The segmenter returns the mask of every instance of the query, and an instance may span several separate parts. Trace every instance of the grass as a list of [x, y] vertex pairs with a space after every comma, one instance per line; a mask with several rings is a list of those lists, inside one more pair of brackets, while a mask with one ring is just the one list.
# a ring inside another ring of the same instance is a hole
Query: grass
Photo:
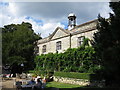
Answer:
[[48, 82], [46, 86], [48, 88], [52, 87], [57, 88], [76, 88], [81, 87], [83, 86], [77, 85], [69, 84], [57, 82], [52, 81], [54, 82]]
[[[77, 85], [69, 84], [57, 82], [52, 81], [54, 82], [48, 82], [46, 86], [45, 90], [120, 90], [120, 88], [116, 88], [104, 87], [103, 88], [97, 87], [93, 87], [83, 86]], [[60, 89], [57, 89], [58, 88]]]

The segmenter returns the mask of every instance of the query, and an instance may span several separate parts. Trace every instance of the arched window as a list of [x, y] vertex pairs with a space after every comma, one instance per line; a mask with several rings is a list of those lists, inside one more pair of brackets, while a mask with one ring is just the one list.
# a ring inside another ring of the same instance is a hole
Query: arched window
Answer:
[[61, 41], [57, 41], [59, 42], [56, 42], [56, 50], [61, 50], [62, 46], [61, 45]]
[[45, 53], [46, 51], [46, 45], [43, 45], [42, 52]]

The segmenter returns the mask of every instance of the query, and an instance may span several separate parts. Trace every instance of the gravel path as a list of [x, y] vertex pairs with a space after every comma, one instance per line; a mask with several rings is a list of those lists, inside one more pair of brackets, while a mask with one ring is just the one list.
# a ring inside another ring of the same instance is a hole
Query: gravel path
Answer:
[[[14, 87], [15, 81], [16, 80], [17, 81], [21, 81], [21, 79], [12, 78], [10, 79], [5, 79], [1, 81], [3, 82], [0, 82], [0, 90], [12, 90], [16, 90], [15, 85]], [[52, 88], [49, 90], [60, 90], [57, 88]], [[2, 88], [3, 89], [1, 89], [1, 88]]]
[[[15, 79], [13, 78], [9, 79], [6, 79], [2, 80], [1, 84], [2, 88], [16, 88], [14, 86]], [[3, 90], [5, 89], [1, 89]]]
[[7, 77], [5, 80], [4, 78], [0, 84], [0, 88], [1, 86], [2, 90], [8, 90], [8, 89], [12, 90], [16, 90], [15, 87], [16, 89], [15, 85], [15, 81], [21, 81], [21, 79], [11, 78], [7, 79]]

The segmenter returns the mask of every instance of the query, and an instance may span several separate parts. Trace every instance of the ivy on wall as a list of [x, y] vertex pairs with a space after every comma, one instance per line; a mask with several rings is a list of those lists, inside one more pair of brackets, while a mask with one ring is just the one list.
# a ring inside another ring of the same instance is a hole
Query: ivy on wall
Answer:
[[98, 68], [97, 64], [95, 62], [95, 52], [93, 47], [91, 45], [90, 47], [88, 43], [89, 39], [87, 38], [85, 38], [83, 44], [78, 48], [71, 48], [67, 49], [64, 53], [58, 53], [52, 54], [54, 53], [43, 54], [39, 56], [36, 56], [35, 60], [34, 60], [36, 64], [36, 72], [37, 70], [39, 74], [40, 73], [44, 71], [45, 73], [56, 71], [71, 72], [83, 72], [81, 73], [85, 72], [83, 73], [87, 72], [91, 72], [91, 73], [96, 69]]

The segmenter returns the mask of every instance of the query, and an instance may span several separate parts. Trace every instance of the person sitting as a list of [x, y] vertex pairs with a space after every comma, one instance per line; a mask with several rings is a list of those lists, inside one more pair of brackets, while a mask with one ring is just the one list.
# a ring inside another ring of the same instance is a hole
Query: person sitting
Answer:
[[17, 81], [16, 84], [16, 88], [17, 90], [21, 90], [22, 86], [21, 88], [22, 82], [21, 81]]
[[28, 85], [35, 85], [36, 83], [32, 77], [31, 81], [28, 82]]
[[35, 78], [35, 82], [37, 83], [37, 79], [40, 79], [42, 77], [38, 76]]
[[37, 79], [37, 82], [34, 86], [34, 90], [40, 90], [42, 86], [42, 83], [40, 79], [41, 78]]
[[42, 80], [42, 88], [44, 89], [46, 85], [46, 80], [45, 76]]

